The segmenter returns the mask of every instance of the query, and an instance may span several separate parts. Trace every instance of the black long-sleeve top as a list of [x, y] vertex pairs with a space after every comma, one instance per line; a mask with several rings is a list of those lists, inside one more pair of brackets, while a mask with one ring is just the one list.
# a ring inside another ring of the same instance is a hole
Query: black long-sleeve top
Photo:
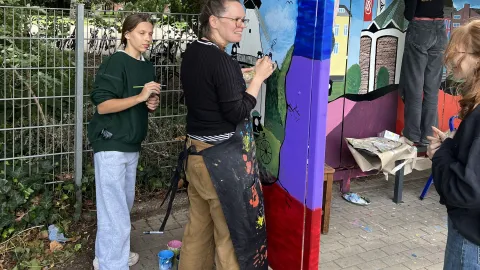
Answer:
[[453, 139], [449, 138], [444, 141], [433, 157], [432, 169], [434, 182], [436, 189], [440, 196], [440, 203], [446, 205], [448, 214], [454, 226], [463, 237], [480, 246], [480, 105], [466, 117], [460, 125]]
[[246, 92], [246, 85], [241, 70], [240, 65], [226, 53], [218, 48], [215, 44], [205, 40], [197, 40], [188, 46], [183, 56], [180, 75], [188, 111], [187, 114], [187, 133], [192, 135], [205, 136], [211, 136], [228, 133], [235, 131], [236, 125], [249, 115], [251, 111], [256, 105], [256, 98]]
[[404, 16], [409, 22], [415, 17], [440, 18], [443, 18], [444, 12], [443, 13], [444, 5], [444, 0], [405, 0], [405, 5]]

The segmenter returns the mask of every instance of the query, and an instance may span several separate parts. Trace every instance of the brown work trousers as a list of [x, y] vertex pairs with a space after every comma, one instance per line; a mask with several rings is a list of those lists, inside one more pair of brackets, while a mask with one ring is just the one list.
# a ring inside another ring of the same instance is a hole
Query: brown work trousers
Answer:
[[[189, 155], [186, 170], [187, 181], [189, 182], [188, 191], [188, 195], [190, 204], [189, 211], [189, 220], [186, 226], [182, 242], [179, 270], [212, 270], [215, 258], [216, 270], [237, 270], [239, 267], [226, 221], [220, 202], [205, 164], [202, 156], [198, 155]], [[199, 141], [188, 139], [186, 146], [195, 145], [197, 152], [212, 146], [212, 145]]]

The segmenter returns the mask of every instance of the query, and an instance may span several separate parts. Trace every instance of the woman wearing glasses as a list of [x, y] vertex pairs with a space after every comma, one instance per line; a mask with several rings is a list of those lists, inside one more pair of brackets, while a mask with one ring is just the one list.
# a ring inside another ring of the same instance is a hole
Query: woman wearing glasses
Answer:
[[[189, 219], [184, 235], [179, 269], [185, 270], [212, 269], [215, 258], [216, 269], [267, 269], [268, 265], [266, 253], [266, 235], [263, 204], [263, 196], [258, 176], [258, 168], [255, 157], [255, 150], [250, 113], [257, 103], [256, 98], [264, 80], [270, 76], [276, 67], [267, 56], [258, 60], [254, 68], [244, 69], [225, 52], [225, 47], [230, 43], [240, 42], [243, 30], [246, 26], [245, 11], [241, 3], [236, 0], [208, 0], [204, 5], [200, 18], [202, 38], [188, 46], [182, 61], [181, 78], [188, 112], [187, 117], [187, 145], [190, 151], [186, 164], [186, 178], [189, 183], [188, 190], [190, 204]], [[254, 69], [255, 74], [247, 87], [241, 72], [252, 72]]]

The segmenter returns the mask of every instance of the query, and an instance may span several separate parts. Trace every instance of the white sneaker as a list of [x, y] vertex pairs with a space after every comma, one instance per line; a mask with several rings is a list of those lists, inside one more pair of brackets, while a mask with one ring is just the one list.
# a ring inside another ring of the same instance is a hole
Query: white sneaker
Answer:
[[[139, 254], [134, 252], [130, 252], [128, 263], [128, 266], [132, 266], [138, 263], [139, 259]], [[99, 270], [100, 269], [99, 266], [98, 258], [96, 256], [95, 259], [93, 261], [93, 266], [95, 270]]]

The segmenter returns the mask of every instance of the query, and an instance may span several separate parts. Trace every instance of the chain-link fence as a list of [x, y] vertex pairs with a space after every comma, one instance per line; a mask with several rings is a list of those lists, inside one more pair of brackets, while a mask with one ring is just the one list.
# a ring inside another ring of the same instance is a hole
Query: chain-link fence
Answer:
[[[54, 190], [67, 181], [77, 184], [77, 204], [82, 196], [82, 183], [93, 180], [93, 154], [86, 138], [86, 127], [94, 111], [89, 96], [97, 70], [103, 59], [121, 49], [120, 42], [121, 23], [128, 13], [123, 11], [84, 10], [82, 4], [75, 10], [0, 6], [0, 19], [3, 25], [0, 29], [0, 90], [0, 186], [15, 181], [27, 181], [22, 186], [40, 182], [45, 190]], [[139, 164], [138, 181], [155, 188], [163, 186], [169, 177], [181, 146], [181, 138], [184, 134], [186, 108], [184, 104], [180, 82], [179, 71], [182, 55], [189, 43], [197, 38], [198, 28], [198, 14], [150, 14], [154, 24], [153, 44], [145, 54], [147, 60], [152, 61], [156, 70], [156, 80], [163, 85], [160, 106], [149, 118], [149, 133], [144, 145]], [[0, 199], [10, 199], [3, 191], [8, 192], [0, 187]], [[83, 196], [86, 192], [93, 198], [94, 190], [83, 188]], [[19, 195], [27, 195], [23, 189]]]

